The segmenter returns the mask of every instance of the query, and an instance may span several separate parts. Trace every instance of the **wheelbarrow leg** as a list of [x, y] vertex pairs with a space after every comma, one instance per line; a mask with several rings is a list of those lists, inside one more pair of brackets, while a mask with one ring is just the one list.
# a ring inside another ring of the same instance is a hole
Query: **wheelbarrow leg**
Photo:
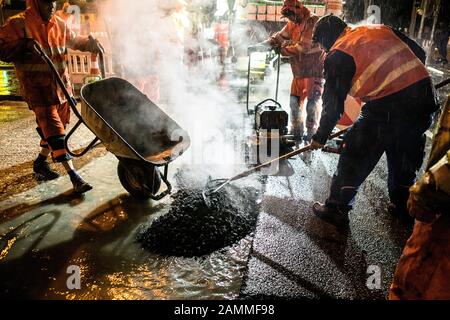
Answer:
[[99, 138], [95, 137], [92, 142], [79, 153], [76, 153], [71, 150], [70, 149], [68, 145], [69, 141], [69, 140], [74, 133], [78, 128], [80, 125], [84, 123], [82, 120], [79, 120], [66, 136], [64, 143], [65, 143], [65, 148], [70, 155], [74, 157], [80, 157], [84, 155], [90, 150], [96, 146], [98, 141], [99, 141]]

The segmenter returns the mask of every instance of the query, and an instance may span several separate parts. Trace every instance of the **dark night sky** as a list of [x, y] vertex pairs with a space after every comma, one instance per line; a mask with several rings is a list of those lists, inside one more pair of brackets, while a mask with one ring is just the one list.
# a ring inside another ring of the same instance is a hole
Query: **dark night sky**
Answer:
[[[410, 22], [411, 12], [413, 3], [417, 1], [417, 5], [420, 5], [421, 0], [372, 0], [373, 4], [381, 6], [382, 23], [398, 28], [407, 28]], [[345, 0], [346, 3], [344, 7], [346, 18], [349, 22], [355, 23], [364, 19], [364, 0]], [[450, 0], [441, 0], [440, 20], [446, 20], [449, 24], [450, 16]], [[11, 0], [12, 5], [17, 9], [24, 9], [25, 5], [25, 0]], [[74, 0], [70, 2], [80, 4], [87, 2], [95, 2], [95, 0]], [[64, 0], [58, 0], [62, 2]]]
[[[406, 28], [409, 26], [412, 8], [412, 6], [415, 0], [372, 0], [373, 4], [380, 6], [381, 9], [382, 23], [398, 28]], [[364, 0], [346, 0], [345, 8], [346, 14], [346, 19], [350, 22], [354, 23], [364, 19]], [[441, 0], [440, 19], [444, 19], [448, 21], [450, 17], [450, 1], [446, 0]], [[417, 5], [421, 5], [419, 0]]]

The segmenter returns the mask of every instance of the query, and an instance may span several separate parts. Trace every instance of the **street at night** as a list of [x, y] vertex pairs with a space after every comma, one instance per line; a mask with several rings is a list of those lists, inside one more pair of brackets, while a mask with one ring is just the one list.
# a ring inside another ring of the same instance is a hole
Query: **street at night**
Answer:
[[[66, 1], [31, 0], [2, 2], [4, 28], [0, 29], [0, 148], [0, 299], [63, 300], [206, 300], [269, 304], [278, 301], [323, 301], [450, 300], [449, 204], [450, 142], [448, 131], [450, 100], [450, 66], [442, 55], [443, 45], [448, 55], [449, 9], [447, 1], [425, 0], [391, 7], [386, 1], [176, 1], [140, 0], [128, 8], [122, 0]], [[71, 26], [63, 41], [68, 47], [62, 51], [57, 31], [44, 40], [32, 28], [35, 18], [57, 28]], [[26, 14], [17, 17], [27, 23], [25, 40], [7, 18], [26, 9]], [[400, 17], [392, 19], [393, 9]]]

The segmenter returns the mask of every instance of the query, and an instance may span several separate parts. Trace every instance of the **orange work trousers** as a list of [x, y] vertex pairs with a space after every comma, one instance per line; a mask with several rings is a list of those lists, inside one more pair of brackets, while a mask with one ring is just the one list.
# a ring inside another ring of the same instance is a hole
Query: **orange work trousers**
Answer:
[[54, 161], [59, 162], [70, 160], [70, 156], [64, 146], [65, 132], [66, 127], [70, 120], [70, 116], [71, 112], [69, 104], [65, 103], [48, 106], [31, 106], [30, 108], [35, 114], [38, 127], [38, 131], [42, 139], [40, 143], [41, 147], [50, 149], [52, 153], [52, 157]]

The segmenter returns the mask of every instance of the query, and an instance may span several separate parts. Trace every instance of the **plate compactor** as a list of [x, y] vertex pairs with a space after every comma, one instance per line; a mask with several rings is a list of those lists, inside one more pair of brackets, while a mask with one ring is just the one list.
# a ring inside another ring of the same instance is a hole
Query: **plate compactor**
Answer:
[[250, 111], [249, 106], [250, 80], [251, 62], [251, 53], [249, 56], [247, 86], [247, 111], [248, 115], [253, 115], [253, 123], [254, 135], [249, 139], [250, 145], [249, 160], [253, 163], [260, 163], [268, 157], [272, 156], [272, 153], [277, 153], [280, 155], [290, 152], [295, 145], [294, 137], [288, 134], [289, 114], [285, 111], [277, 100], [278, 96], [280, 73], [280, 66], [281, 56], [278, 54], [276, 58], [277, 70], [276, 90], [275, 99], [267, 99], [259, 103]]
[[[250, 139], [252, 159], [257, 163], [261, 163], [274, 153], [281, 155], [293, 150], [292, 149], [295, 145], [294, 137], [288, 134], [289, 115], [276, 100], [270, 99], [266, 99], [254, 107], [254, 136]], [[265, 159], [260, 159], [262, 155]]]

